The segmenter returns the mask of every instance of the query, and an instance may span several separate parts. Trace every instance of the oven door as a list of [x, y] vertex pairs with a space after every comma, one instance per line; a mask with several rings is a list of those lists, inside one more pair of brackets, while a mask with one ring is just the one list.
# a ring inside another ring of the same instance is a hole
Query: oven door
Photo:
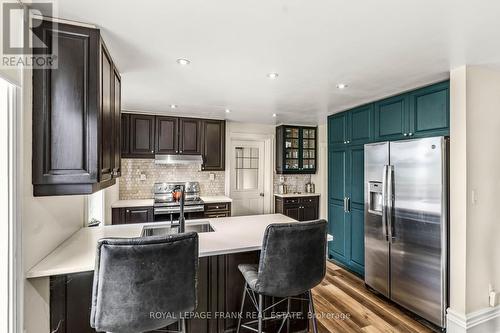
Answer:
[[[180, 206], [159, 206], [154, 208], [154, 220], [159, 222], [163, 221], [174, 222], [178, 221], [180, 216]], [[195, 219], [199, 219], [204, 217], [204, 205], [189, 205], [184, 207], [184, 216], [186, 220]]]

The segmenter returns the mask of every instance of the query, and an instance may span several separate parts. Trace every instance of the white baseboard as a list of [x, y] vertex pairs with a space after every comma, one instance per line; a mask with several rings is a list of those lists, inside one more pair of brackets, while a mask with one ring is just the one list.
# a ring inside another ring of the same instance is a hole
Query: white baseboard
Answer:
[[456, 312], [449, 308], [447, 311], [447, 333], [500, 333], [500, 305], [495, 307], [482, 309], [466, 315], [465, 316]]

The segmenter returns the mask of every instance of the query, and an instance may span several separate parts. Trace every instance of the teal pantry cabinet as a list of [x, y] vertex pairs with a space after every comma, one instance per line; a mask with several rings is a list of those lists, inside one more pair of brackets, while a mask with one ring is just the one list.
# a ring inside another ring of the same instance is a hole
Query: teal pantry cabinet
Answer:
[[449, 81], [446, 81], [407, 93], [391, 97], [374, 103], [375, 129], [375, 141], [381, 141], [408, 139], [415, 137], [446, 136], [449, 132]]
[[332, 115], [328, 119], [328, 185], [329, 189], [328, 206], [329, 233], [333, 235], [334, 239], [329, 245], [329, 258], [339, 264], [360, 275], [364, 275], [364, 144], [383, 141], [409, 139], [421, 137], [440, 136], [449, 136], [449, 81], [439, 83]]

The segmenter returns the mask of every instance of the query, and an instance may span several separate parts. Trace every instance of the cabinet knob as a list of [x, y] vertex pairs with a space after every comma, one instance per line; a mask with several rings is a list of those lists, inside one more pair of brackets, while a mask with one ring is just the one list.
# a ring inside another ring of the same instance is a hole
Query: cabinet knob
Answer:
[[154, 153], [154, 150], [151, 150], [151, 153]]
[[344, 141], [344, 144], [347, 144], [347, 141]]
[[348, 144], [351, 142], [348, 140], [347, 143]]
[[184, 152], [182, 151], [181, 149], [180, 153]]
[[409, 134], [405, 133], [404, 132], [403, 136], [407, 136]]
[[413, 133], [409, 133], [409, 136], [413, 136]]
[[129, 213], [131, 211], [127, 209], [126, 212]]

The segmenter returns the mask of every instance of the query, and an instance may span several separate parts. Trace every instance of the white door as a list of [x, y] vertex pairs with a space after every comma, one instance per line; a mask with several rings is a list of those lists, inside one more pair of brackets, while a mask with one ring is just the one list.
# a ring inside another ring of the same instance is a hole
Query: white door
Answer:
[[233, 200], [232, 207], [232, 216], [264, 214], [264, 140], [261, 141], [232, 141], [231, 148], [231, 158], [230, 171], [231, 175], [230, 188], [230, 195]]

